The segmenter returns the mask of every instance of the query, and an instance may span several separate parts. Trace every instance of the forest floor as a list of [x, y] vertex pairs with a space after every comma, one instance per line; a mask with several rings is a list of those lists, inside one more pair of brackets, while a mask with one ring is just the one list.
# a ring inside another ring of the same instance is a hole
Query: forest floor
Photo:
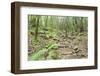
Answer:
[[60, 38], [59, 43], [59, 47], [58, 51], [60, 52], [62, 60], [63, 59], [76, 59], [83, 58], [87, 58], [87, 36], [85, 35], [81, 35], [83, 36], [70, 36], [66, 38], [65, 39], [62, 35]]
[[[39, 44], [35, 46], [38, 48], [39, 46], [43, 46], [44, 44], [43, 43], [47, 42], [48, 45], [50, 42], [53, 42], [57, 40], [57, 42], [56, 42], [58, 46], [59, 47], [55, 50], [58, 52], [59, 52], [59, 56], [56, 57], [59, 57], [55, 59], [76, 59], [87, 58], [88, 56], [88, 47], [87, 49], [88, 45], [87, 47], [88, 38], [86, 33], [81, 33], [79, 34], [75, 35], [77, 34], [69, 35], [67, 36], [69, 37], [64, 37], [66, 36], [62, 34], [60, 35], [59, 36], [56, 40], [52, 38], [49, 38], [49, 41], [48, 39], [46, 40], [42, 37], [40, 37], [44, 39], [45, 40], [40, 40]], [[46, 51], [42, 56], [39, 57], [43, 59], [36, 59], [39, 60], [47, 60], [54, 59], [51, 57], [50, 59], [49, 52], [47, 52], [47, 57], [46, 58], [42, 58], [43, 55], [45, 56], [46, 55]], [[38, 53], [37, 56], [33, 56], [31, 56], [35, 54], [34, 53], [33, 51], [33, 54], [30, 55], [29, 56], [29, 60], [35, 60], [34, 59], [34, 57], [38, 57], [39, 55]], [[51, 49], [52, 52], [54, 49]], [[33, 59], [31, 58], [33, 57]]]

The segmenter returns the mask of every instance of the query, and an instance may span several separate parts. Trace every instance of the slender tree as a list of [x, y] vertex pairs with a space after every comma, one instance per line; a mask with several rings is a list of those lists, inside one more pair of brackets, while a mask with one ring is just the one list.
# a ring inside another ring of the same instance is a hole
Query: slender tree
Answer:
[[37, 16], [36, 19], [36, 24], [35, 35], [35, 41], [37, 41], [38, 34], [39, 22], [39, 16]]

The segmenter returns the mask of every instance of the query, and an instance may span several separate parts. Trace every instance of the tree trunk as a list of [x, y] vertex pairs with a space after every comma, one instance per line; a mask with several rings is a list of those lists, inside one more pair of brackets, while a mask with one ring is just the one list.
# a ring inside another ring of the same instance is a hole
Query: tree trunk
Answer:
[[39, 21], [39, 16], [37, 16], [36, 20], [36, 24], [35, 35], [35, 41], [37, 41], [38, 33]]

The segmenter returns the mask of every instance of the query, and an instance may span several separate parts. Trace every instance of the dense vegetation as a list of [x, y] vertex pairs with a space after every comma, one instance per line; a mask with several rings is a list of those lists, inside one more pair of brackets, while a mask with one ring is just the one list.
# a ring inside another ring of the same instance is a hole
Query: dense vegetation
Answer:
[[66, 16], [48, 16], [32, 15], [28, 15], [28, 60], [42, 60], [59, 59], [65, 59], [82, 58], [87, 58], [87, 34], [88, 18], [86, 17], [82, 17]]

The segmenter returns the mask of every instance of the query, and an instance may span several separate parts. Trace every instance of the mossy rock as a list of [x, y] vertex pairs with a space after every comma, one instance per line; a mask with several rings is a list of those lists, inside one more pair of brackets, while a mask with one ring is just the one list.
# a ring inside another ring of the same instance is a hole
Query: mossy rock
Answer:
[[54, 50], [52, 50], [51, 52], [50, 50], [48, 57], [46, 58], [51, 59], [59, 59], [59, 52]]

